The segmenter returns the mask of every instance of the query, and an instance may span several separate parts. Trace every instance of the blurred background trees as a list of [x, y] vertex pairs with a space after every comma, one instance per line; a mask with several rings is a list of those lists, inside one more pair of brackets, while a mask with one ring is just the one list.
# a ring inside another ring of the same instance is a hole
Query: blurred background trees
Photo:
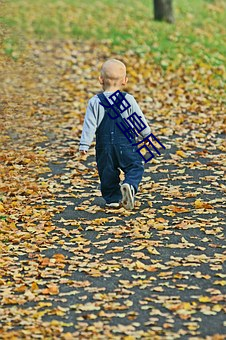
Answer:
[[174, 21], [173, 8], [172, 0], [154, 0], [154, 4], [153, 2], [154, 8], [154, 18], [155, 20], [164, 21], [171, 23], [175, 22]]

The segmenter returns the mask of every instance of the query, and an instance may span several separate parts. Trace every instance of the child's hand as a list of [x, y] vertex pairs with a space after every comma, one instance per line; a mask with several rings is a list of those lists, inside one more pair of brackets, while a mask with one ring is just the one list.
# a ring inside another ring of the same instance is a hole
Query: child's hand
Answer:
[[144, 143], [150, 145], [150, 142], [152, 142], [152, 138], [150, 137], [144, 141]]
[[81, 150], [80, 153], [82, 155], [86, 155], [87, 153], [87, 151], [85, 150]]

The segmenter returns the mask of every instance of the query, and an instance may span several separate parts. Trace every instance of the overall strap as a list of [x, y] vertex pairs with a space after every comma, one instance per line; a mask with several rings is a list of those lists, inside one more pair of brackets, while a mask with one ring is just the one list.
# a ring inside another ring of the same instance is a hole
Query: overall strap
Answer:
[[[106, 97], [103, 92], [99, 93], [97, 95], [100, 101], [104, 106], [108, 106], [109, 104], [108, 99]], [[115, 106], [114, 108], [119, 114], [120, 112], [120, 117], [121, 115], [121, 113], [117, 106]], [[128, 92], [121, 92], [121, 94], [125, 97], [127, 93]], [[105, 110], [106, 113], [109, 110], [113, 110], [110, 108], [104, 108]], [[116, 103], [114, 104], [117, 104], [119, 100], [117, 99], [116, 98]]]
[[103, 93], [103, 92], [99, 93], [97, 95], [99, 99], [102, 104], [107, 106], [108, 104], [107, 99]]

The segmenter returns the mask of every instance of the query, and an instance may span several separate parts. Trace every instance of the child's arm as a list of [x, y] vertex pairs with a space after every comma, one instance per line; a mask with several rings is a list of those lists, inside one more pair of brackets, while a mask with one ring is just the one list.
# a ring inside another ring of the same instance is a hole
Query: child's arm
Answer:
[[97, 122], [95, 113], [93, 107], [92, 102], [92, 98], [88, 103], [88, 105], [86, 111], [81, 138], [80, 140], [79, 151], [84, 155], [86, 154], [94, 138], [97, 126]]
[[[139, 116], [141, 120], [144, 124], [146, 127], [140, 132], [140, 136], [144, 139], [146, 137], [151, 134], [151, 129], [147, 122], [145, 117], [137, 102], [133, 96], [130, 97], [132, 97], [131, 114], [135, 112]], [[147, 141], [145, 141], [145, 143], [150, 143]], [[151, 139], [150, 137], [149, 139]]]

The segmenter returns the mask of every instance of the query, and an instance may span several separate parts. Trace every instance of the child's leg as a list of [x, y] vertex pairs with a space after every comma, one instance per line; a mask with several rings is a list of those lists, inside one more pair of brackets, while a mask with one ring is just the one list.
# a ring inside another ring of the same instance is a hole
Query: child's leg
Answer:
[[114, 153], [114, 149], [111, 144], [102, 148], [96, 149], [96, 154], [97, 166], [101, 184], [101, 192], [103, 197], [107, 203], [119, 202], [122, 197], [120, 189], [120, 169], [119, 171], [118, 166], [117, 158]]
[[144, 171], [144, 167], [141, 156], [136, 152], [136, 147], [131, 145], [126, 145], [124, 146], [120, 146], [118, 157], [119, 159], [120, 167], [123, 171], [125, 175], [125, 179], [124, 179], [123, 183], [127, 183], [133, 186], [135, 190], [135, 193], [137, 193], [139, 184], [141, 182]]

